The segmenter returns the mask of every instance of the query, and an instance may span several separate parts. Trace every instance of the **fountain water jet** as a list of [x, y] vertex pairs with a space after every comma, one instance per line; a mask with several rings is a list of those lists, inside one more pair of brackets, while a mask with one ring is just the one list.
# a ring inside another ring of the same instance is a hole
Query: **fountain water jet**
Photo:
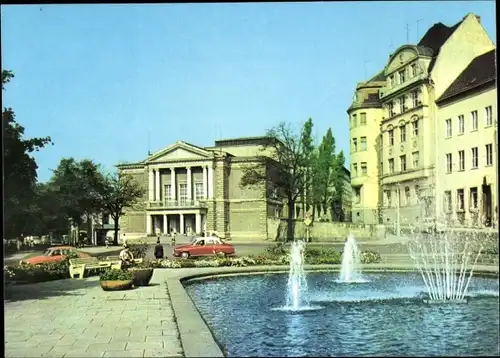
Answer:
[[[474, 269], [481, 254], [482, 248], [481, 246], [478, 252], [474, 259], [469, 241], [471, 235], [466, 235], [463, 241], [450, 233], [437, 234], [431, 238], [427, 238], [423, 235], [418, 233], [413, 235], [414, 239], [409, 245], [410, 255], [422, 277], [427, 290], [427, 298], [423, 300], [426, 303], [467, 303], [466, 295], [473, 273]], [[459, 244], [463, 245], [461, 248]]]
[[349, 234], [345, 243], [342, 258], [340, 275], [339, 280], [341, 282], [363, 282], [360, 268], [361, 258], [361, 253], [358, 247], [353, 235]]
[[290, 267], [287, 288], [287, 297], [286, 306], [294, 310], [299, 310], [301, 307], [308, 306], [307, 289], [307, 283], [303, 266], [304, 262], [304, 257], [305, 243], [302, 241], [297, 241], [292, 243], [290, 251]]

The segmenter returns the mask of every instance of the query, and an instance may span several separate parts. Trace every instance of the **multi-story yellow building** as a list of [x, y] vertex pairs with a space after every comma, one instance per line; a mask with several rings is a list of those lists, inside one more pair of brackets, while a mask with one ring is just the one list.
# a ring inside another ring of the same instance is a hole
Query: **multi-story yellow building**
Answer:
[[495, 49], [475, 58], [439, 98], [436, 102], [438, 106], [438, 143], [437, 158], [438, 162], [436, 187], [438, 192], [437, 200], [444, 220], [459, 226], [489, 226], [498, 220], [497, 175], [497, 103]]
[[380, 127], [382, 115], [382, 106], [379, 99], [379, 91], [386, 81], [383, 71], [370, 80], [357, 84], [354, 100], [347, 112], [350, 118], [350, 151], [352, 198], [352, 223], [378, 224], [380, 191], [379, 178], [379, 164]]
[[[438, 125], [438, 107], [436, 102], [474, 58], [492, 50], [495, 46], [480, 23], [480, 18], [473, 14], [468, 14], [456, 25], [449, 27], [441, 23], [433, 25], [416, 45], [403, 45], [391, 54], [382, 74], [377, 75], [377, 80], [384, 80], [383, 85], [371, 91], [378, 92], [378, 103], [373, 103], [370, 108], [380, 125], [371, 131], [366, 128], [366, 133], [380, 140], [371, 140], [376, 146], [367, 146], [366, 154], [353, 150], [351, 158], [352, 166], [352, 184], [358, 211], [366, 213], [372, 211], [375, 206], [380, 207], [380, 222], [391, 225], [400, 217], [402, 224], [417, 222], [427, 218], [436, 218], [441, 206], [435, 198], [440, 196], [435, 181], [439, 174], [436, 167], [440, 136]], [[354, 173], [361, 167], [361, 163], [366, 163], [366, 167], [378, 166], [372, 173], [377, 173], [378, 181], [371, 177], [369, 169], [360, 169], [367, 174], [360, 177]], [[361, 136], [368, 138], [363, 131], [351, 125], [350, 133], [352, 146]], [[352, 110], [358, 105], [355, 101], [349, 110], [351, 124], [355, 113], [358, 118], [360, 110]], [[370, 184], [373, 190], [369, 190], [358, 189]], [[361, 93], [366, 90], [359, 86], [356, 93]], [[360, 193], [360, 199], [356, 200], [356, 193]], [[374, 221], [366, 217], [365, 222]]]

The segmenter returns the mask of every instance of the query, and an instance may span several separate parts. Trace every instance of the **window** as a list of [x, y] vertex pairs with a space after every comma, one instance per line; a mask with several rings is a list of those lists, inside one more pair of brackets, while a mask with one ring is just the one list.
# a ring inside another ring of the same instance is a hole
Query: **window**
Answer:
[[411, 71], [412, 77], [418, 76], [417, 75], [417, 64], [415, 63], [411, 65]]
[[476, 131], [478, 128], [478, 114], [476, 110], [471, 112], [471, 131]]
[[361, 137], [360, 140], [360, 150], [362, 151], [366, 151], [367, 149], [367, 138], [365, 137]]
[[394, 130], [392, 129], [388, 131], [389, 146], [393, 146], [394, 144]]
[[351, 125], [352, 127], [356, 127], [357, 125], [357, 115], [355, 114], [352, 115], [352, 120]]
[[416, 121], [412, 122], [412, 129], [413, 135], [414, 137], [418, 137], [419, 131], [419, 122], [418, 120], [414, 120]]
[[473, 169], [478, 168], [478, 147], [473, 147], [471, 153], [472, 151], [472, 167]]
[[401, 143], [407, 142], [406, 141], [406, 125], [402, 125], [400, 128], [400, 139]]
[[357, 175], [357, 164], [353, 164], [353, 172], [355, 178]]
[[361, 173], [364, 177], [365, 176], [367, 175], [367, 163], [365, 162], [361, 162]]
[[386, 190], [385, 193], [385, 195], [387, 207], [391, 207], [392, 202], [391, 197], [391, 192], [390, 190]]
[[446, 173], [451, 173], [452, 171], [452, 155], [451, 153], [447, 153], [446, 156]]
[[457, 210], [463, 211], [465, 206], [464, 203], [464, 189], [458, 189], [457, 192]]
[[418, 90], [411, 92], [411, 97], [412, 105], [414, 108], [420, 105], [419, 96], [419, 92]]
[[395, 115], [394, 106], [394, 102], [389, 102], [388, 105], [389, 116], [391, 117]]
[[354, 138], [353, 141], [353, 152], [356, 152], [357, 150], [357, 138]]
[[492, 144], [488, 144], [485, 146], [486, 156], [486, 164], [487, 166], [491, 166], [493, 163], [493, 159], [492, 154], [493, 156], [492, 149]]
[[406, 96], [404, 96], [398, 99], [399, 105], [399, 111], [400, 113], [404, 113], [407, 109], [406, 104]]
[[394, 172], [395, 167], [394, 163], [394, 159], [392, 158], [388, 160], [389, 174], [393, 174]]
[[179, 200], [181, 205], [185, 204], [187, 200], [187, 184], [179, 184]]
[[401, 84], [405, 82], [405, 70], [402, 70], [398, 72], [399, 78], [399, 83]]
[[354, 188], [355, 199], [355, 203], [359, 204], [361, 201], [361, 188], [357, 187], [358, 188]]
[[417, 169], [419, 166], [419, 152], [417, 151], [418, 152], [413, 152], [412, 155], [413, 169]]
[[459, 159], [459, 171], [464, 171], [465, 169], [465, 154], [464, 150], [460, 150], [458, 153]]
[[465, 124], [464, 115], [459, 115], [458, 118], [458, 134], [463, 134], [465, 130]]
[[444, 209], [445, 213], [450, 213], [452, 210], [452, 195], [451, 191], [445, 191], [444, 196]]
[[366, 125], [366, 113], [360, 113], [360, 125]]
[[172, 197], [172, 188], [170, 184], [168, 184], [164, 186], [164, 200], [167, 201], [173, 200]]
[[415, 197], [418, 199], [416, 200], [420, 199], [420, 189], [419, 185], [415, 185], [414, 189], [415, 191]]
[[485, 109], [485, 125], [487, 126], [491, 126], [493, 123], [492, 112], [492, 108], [491, 106], [487, 106]]
[[407, 185], [404, 190], [405, 194], [405, 204], [408, 205], [410, 204], [411, 196], [410, 189]]
[[195, 200], [200, 200], [204, 199], [204, 196], [203, 183], [195, 183]]
[[446, 125], [446, 138], [450, 138], [452, 135], [452, 124], [451, 119], [446, 119], [445, 123]]
[[470, 208], [475, 209], [479, 208], [478, 207], [478, 188], [476, 187], [472, 188], [470, 188]]
[[401, 172], [405, 172], [407, 170], [406, 161], [406, 155], [402, 155], [401, 157], [400, 155], [400, 168]]
[[390, 75], [392, 76], [389, 76], [389, 87], [391, 87], [395, 85], [395, 79], [394, 75]]

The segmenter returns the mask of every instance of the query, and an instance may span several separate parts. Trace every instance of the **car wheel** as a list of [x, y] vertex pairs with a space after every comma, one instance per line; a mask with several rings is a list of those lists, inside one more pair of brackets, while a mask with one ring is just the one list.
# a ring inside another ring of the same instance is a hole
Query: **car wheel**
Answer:
[[185, 259], [189, 258], [189, 256], [190, 256], [188, 252], [182, 252], [181, 255], [182, 258]]

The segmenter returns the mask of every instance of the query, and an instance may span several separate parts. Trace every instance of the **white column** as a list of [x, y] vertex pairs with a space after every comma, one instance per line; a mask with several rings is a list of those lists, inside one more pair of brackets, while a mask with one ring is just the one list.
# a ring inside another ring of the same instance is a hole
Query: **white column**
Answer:
[[192, 176], [191, 167], [187, 167], [187, 200], [192, 200]]
[[163, 234], [166, 235], [167, 235], [168, 231], [168, 218], [167, 214], [164, 214], [163, 217]]
[[158, 169], [156, 169], [155, 174], [155, 201], [160, 201], [160, 170]]
[[175, 172], [175, 168], [171, 168], [171, 195], [172, 195], [171, 199], [172, 201], [176, 201], [176, 187]]
[[195, 230], [197, 234], [200, 234], [202, 230], [201, 229], [201, 214], [199, 213], [196, 214], [195, 223]]
[[207, 175], [207, 167], [205, 166], [203, 166], [203, 192], [205, 200], [207, 197], [208, 199], [208, 192]]
[[184, 215], [182, 214], [180, 214], [180, 221], [179, 234], [183, 235], [184, 233]]
[[213, 167], [210, 165], [208, 168], [208, 198], [213, 198], [214, 196], [213, 176]]
[[149, 201], [153, 201], [154, 199], [154, 173], [152, 169], [150, 169], [148, 175], [149, 173], [149, 182], [148, 186], [149, 196]]
[[152, 228], [151, 215], [147, 214], [146, 215], [146, 232], [148, 235], [151, 234]]

